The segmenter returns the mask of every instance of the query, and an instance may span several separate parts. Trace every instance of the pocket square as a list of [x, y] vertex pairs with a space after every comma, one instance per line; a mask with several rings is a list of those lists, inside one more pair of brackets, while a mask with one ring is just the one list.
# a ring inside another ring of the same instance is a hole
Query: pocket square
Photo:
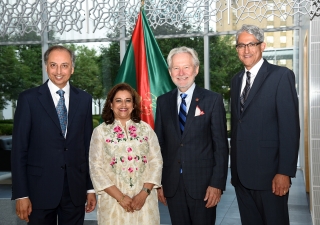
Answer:
[[198, 116], [204, 115], [205, 114], [204, 111], [203, 111], [198, 107], [200, 106], [196, 106], [195, 115], [195, 117]]

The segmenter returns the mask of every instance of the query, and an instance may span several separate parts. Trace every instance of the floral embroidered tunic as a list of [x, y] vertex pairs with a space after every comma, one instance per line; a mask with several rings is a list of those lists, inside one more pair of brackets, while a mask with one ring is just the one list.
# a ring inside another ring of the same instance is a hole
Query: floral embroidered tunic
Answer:
[[[113, 124], [102, 124], [95, 128], [92, 135], [90, 146], [89, 157], [90, 175], [98, 198], [97, 211], [98, 225], [124, 225], [128, 224], [133, 225], [160, 225], [160, 220], [157, 194], [155, 188], [159, 187], [161, 183], [162, 164], [163, 164], [159, 143], [156, 135], [151, 127], [145, 122], [136, 123], [131, 120], [126, 122], [126, 131], [119, 121], [115, 120]], [[132, 198], [140, 192], [144, 183], [151, 183], [155, 184], [154, 188], [151, 192], [141, 210], [130, 213], [126, 212], [116, 200], [103, 190], [114, 185], [124, 194]]]

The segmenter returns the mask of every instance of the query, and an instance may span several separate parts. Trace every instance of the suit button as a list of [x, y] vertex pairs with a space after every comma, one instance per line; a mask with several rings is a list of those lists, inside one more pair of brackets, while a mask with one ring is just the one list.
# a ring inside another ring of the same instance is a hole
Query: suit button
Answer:
[[181, 142], [180, 146], [183, 147], [183, 144]]
[[178, 164], [180, 164], [180, 160], [179, 159]]
[[239, 120], [239, 124], [240, 123], [243, 121]]
[[68, 149], [66, 148], [64, 148], [64, 151], [68, 151]]

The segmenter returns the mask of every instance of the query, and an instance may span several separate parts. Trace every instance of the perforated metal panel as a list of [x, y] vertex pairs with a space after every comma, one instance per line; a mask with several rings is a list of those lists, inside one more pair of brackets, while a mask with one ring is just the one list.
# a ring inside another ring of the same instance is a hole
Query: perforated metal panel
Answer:
[[[40, 34], [46, 31], [53, 31], [61, 34], [72, 30], [80, 33], [86, 31], [94, 33], [98, 30], [105, 29], [109, 31], [108, 34], [116, 34], [119, 29], [123, 27], [130, 31], [134, 28], [141, 4], [140, 0], [132, 0], [128, 1], [122, 0], [0, 0], [0, 37], [12, 34], [16, 34], [23, 35], [32, 31]], [[249, 18], [260, 21], [268, 18], [272, 15], [285, 20], [288, 17], [300, 14], [308, 14], [311, 19], [320, 15], [320, 0], [302, 0], [298, 1], [290, 0], [257, 1], [253, 0], [226, 0], [222, 1], [216, 0], [151, 0], [145, 2], [145, 8], [149, 22], [151, 27], [156, 28], [163, 25], [170, 25], [177, 27], [188, 26], [187, 32], [201, 31], [205, 23], [216, 24], [220, 24], [227, 18], [229, 23], [238, 23]], [[230, 20], [230, 15], [235, 16], [235, 19]]]

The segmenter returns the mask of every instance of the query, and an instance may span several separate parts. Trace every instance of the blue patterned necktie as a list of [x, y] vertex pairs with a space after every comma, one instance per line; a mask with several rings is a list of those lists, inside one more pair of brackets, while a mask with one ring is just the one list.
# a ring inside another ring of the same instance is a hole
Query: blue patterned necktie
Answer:
[[240, 109], [241, 113], [242, 113], [245, 103], [246, 100], [248, 96], [250, 89], [250, 78], [251, 74], [248, 70], [246, 73], [246, 84], [240, 97]]
[[56, 107], [57, 112], [59, 119], [62, 133], [65, 138], [65, 134], [67, 125], [67, 111], [65, 103], [64, 94], [65, 92], [63, 90], [59, 90], [55, 93], [59, 94], [60, 98]]
[[179, 116], [179, 121], [181, 133], [182, 134], [184, 130], [187, 114], [187, 109], [185, 99], [187, 96], [187, 94], [183, 93], [181, 94], [180, 95], [182, 100], [180, 105]]

